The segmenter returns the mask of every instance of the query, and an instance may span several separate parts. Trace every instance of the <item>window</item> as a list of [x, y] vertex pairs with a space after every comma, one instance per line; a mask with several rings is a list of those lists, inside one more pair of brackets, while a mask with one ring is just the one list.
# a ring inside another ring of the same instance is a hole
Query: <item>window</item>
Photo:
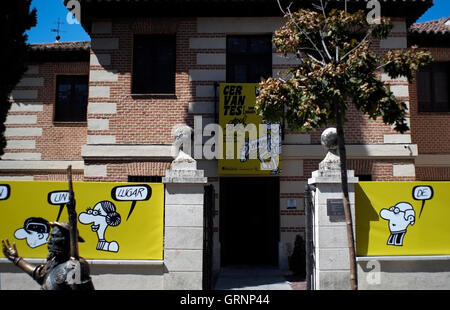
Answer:
[[450, 94], [450, 62], [446, 62], [444, 63], [435, 63], [430, 65], [418, 72], [417, 83], [419, 107], [419, 112], [450, 112], [449, 96]]
[[56, 78], [57, 87], [56, 85], [56, 99], [54, 120], [58, 122], [86, 122], [88, 95], [88, 76], [82, 75], [61, 75]]
[[162, 176], [128, 176], [128, 182], [135, 182], [152, 183], [162, 183]]
[[267, 78], [272, 76], [272, 43], [270, 35], [257, 35], [253, 36], [227, 36], [227, 57], [226, 62], [227, 76], [226, 78], [228, 83], [259, 83], [261, 78]]
[[176, 55], [175, 35], [135, 35], [134, 40], [133, 63], [133, 75], [132, 90], [133, 94], [175, 94], [175, 77]]

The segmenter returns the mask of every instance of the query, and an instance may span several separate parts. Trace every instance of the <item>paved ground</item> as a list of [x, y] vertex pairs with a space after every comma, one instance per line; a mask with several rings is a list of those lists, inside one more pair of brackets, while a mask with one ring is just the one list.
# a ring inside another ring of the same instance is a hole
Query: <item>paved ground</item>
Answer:
[[285, 277], [292, 288], [294, 290], [306, 290], [306, 282], [304, 278], [301, 278], [297, 276], [285, 276]]
[[289, 276], [284, 276], [278, 268], [270, 266], [231, 266], [229, 267], [223, 267], [216, 283], [215, 289], [218, 290], [304, 290], [306, 286], [305, 282], [297, 277]]

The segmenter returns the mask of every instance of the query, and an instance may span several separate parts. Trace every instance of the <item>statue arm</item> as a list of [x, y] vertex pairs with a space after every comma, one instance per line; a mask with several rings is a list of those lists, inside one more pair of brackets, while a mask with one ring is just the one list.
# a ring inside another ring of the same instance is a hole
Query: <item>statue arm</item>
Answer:
[[33, 265], [28, 263], [22, 259], [23, 258], [18, 255], [17, 247], [16, 249], [16, 245], [14, 242], [12, 248], [11, 246], [8, 239], [2, 241], [2, 246], [3, 252], [6, 258], [7, 258], [24, 271], [28, 274], [33, 277], [33, 274], [37, 267]]
[[33, 277], [33, 274], [37, 267], [25, 261], [20, 257], [17, 259], [19, 259], [17, 263], [15, 261], [14, 264], [20, 268], [29, 275]]

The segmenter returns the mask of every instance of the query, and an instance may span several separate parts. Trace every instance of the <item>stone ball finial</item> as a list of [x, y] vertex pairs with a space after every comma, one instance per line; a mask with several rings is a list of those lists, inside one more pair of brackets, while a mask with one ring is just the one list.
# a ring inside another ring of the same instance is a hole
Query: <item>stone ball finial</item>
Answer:
[[325, 130], [324, 130], [321, 136], [321, 144], [328, 150], [336, 150], [338, 146], [338, 139], [337, 132], [336, 128], [329, 128]]
[[327, 153], [323, 161], [319, 165], [319, 170], [323, 172], [324, 171], [340, 171], [340, 158], [338, 154], [338, 139], [337, 132], [336, 128], [328, 128], [322, 133], [321, 138], [321, 144], [327, 149]]

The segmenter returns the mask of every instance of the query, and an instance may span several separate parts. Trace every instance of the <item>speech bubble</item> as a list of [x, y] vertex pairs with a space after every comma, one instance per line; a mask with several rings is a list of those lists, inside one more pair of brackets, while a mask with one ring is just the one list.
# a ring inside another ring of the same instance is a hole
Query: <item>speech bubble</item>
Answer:
[[70, 195], [68, 191], [54, 191], [49, 193], [47, 199], [49, 204], [54, 205], [59, 205], [60, 207], [56, 221], [57, 222], [58, 222], [63, 209], [65, 205], [65, 204], [69, 203], [70, 199]]
[[112, 199], [116, 201], [132, 201], [131, 207], [128, 215], [126, 220], [128, 220], [134, 209], [136, 205], [137, 201], [144, 201], [149, 200], [152, 194], [152, 190], [151, 187], [145, 184], [138, 184], [140, 185], [135, 185], [117, 186], [112, 189], [111, 194]]
[[9, 198], [11, 190], [10, 191], [10, 186], [7, 184], [1, 184], [0, 187], [0, 200], [7, 200]]
[[434, 194], [433, 188], [430, 186], [417, 186], [413, 188], [413, 198], [416, 200], [422, 201], [422, 205], [419, 217], [420, 218], [424, 208], [425, 204], [426, 201], [432, 199]]

